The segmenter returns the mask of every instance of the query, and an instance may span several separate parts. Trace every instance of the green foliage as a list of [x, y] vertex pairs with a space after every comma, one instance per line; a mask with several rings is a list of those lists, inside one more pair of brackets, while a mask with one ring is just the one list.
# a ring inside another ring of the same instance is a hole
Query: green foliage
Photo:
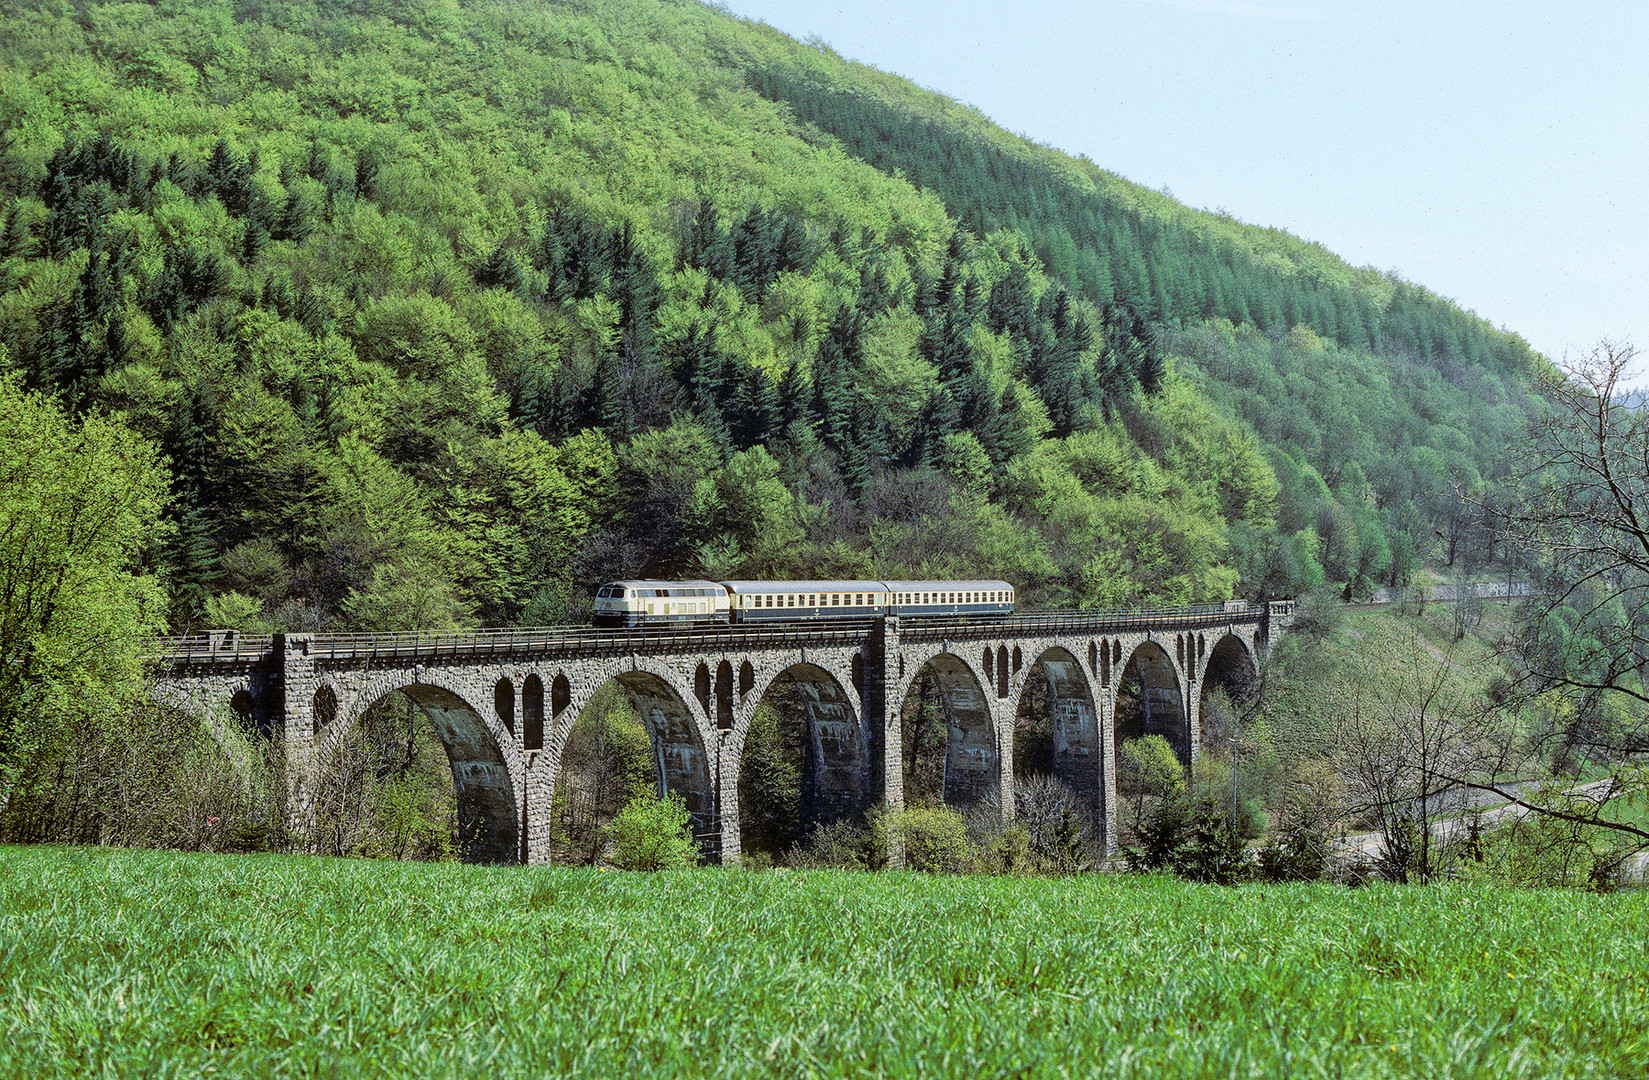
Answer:
[[604, 829], [613, 850], [614, 861], [622, 868], [630, 870], [653, 871], [689, 866], [697, 862], [698, 852], [689, 830], [690, 816], [680, 795], [673, 792], [663, 799], [651, 794], [638, 796], [625, 806]]
[[871, 828], [842, 819], [838, 819], [818, 826], [807, 835], [805, 841], [785, 854], [785, 864], [797, 869], [865, 870], [875, 868], [878, 863], [876, 843]]
[[657, 777], [649, 736], [629, 697], [617, 683], [609, 683], [598, 690], [576, 720], [563, 747], [551, 814], [563, 833], [556, 837], [568, 845], [568, 856], [575, 861], [592, 864], [598, 860], [605, 841], [603, 829], [631, 800], [656, 793]]
[[300, 848], [331, 855], [387, 859], [439, 860], [460, 853], [467, 838], [461, 823], [450, 761], [439, 734], [420, 708], [402, 693], [394, 693], [373, 705], [346, 732], [327, 732], [318, 756], [312, 834], [293, 838]]
[[9, 842], [98, 844], [217, 851], [263, 848], [282, 840], [286, 793], [280, 748], [252, 726], [239, 727], [231, 717], [203, 718], [147, 702], [134, 701], [118, 705], [116, 714], [81, 715], [64, 724], [53, 743], [39, 749], [0, 810], [0, 837]]
[[1190, 209], [988, 125], [973, 110], [700, 5], [612, 0], [526, 12], [501, 4], [393, 3], [362, 11], [276, 1], [190, 11], [94, 2], [19, 12], [4, 45], [0, 116], [10, 127], [0, 165], [0, 331], [14, 347], [7, 369], [77, 412], [117, 411], [163, 446], [173, 468], [172, 621], [193, 627], [211, 597], [240, 592], [269, 627], [310, 630], [519, 623], [574, 609], [563, 598], [614, 576], [700, 574], [1009, 577], [1028, 605], [1097, 606], [1298, 593], [1328, 580], [1349, 595], [1402, 581], [1434, 548], [1472, 562], [1495, 549], [1450, 485], [1494, 482], [1493, 451], [1523, 418], [1534, 358], [1524, 343], [1395, 276], [1350, 268], [1307, 241]]
[[1274, 837], [1257, 851], [1259, 879], [1269, 882], [1300, 881], [1320, 881], [1328, 870], [1330, 855], [1328, 840], [1323, 823], [1324, 815], [1321, 809], [1308, 807], [1295, 819], [1283, 825]]
[[151, 446], [117, 421], [91, 415], [77, 424], [44, 395], [23, 392], [13, 379], [0, 380], [0, 659], [0, 808], [9, 797], [57, 783], [60, 761], [77, 754], [76, 745], [126, 712], [143, 688], [139, 651], [159, 627], [164, 606], [160, 584], [141, 562], [161, 538], [160, 513], [165, 501], [165, 477]]
[[876, 844], [885, 851], [897, 846], [902, 847], [906, 868], [929, 873], [964, 873], [972, 870], [976, 855], [965, 820], [960, 813], [947, 806], [917, 806], [887, 812], [876, 817], [872, 826], [877, 835]]
[[1185, 770], [1174, 750], [1162, 735], [1153, 734], [1123, 741], [1119, 756], [1119, 788], [1140, 794], [1162, 798], [1183, 796], [1185, 789]]
[[1222, 814], [1210, 805], [1192, 805], [1181, 799], [1164, 799], [1156, 806], [1138, 836], [1139, 844], [1124, 851], [1130, 869], [1137, 871], [1168, 871], [1191, 881], [1230, 885], [1247, 879], [1251, 872], [1242, 833], [1233, 826], [1229, 813]]
[[[796, 846], [801, 834], [802, 778], [802, 756], [808, 752], [804, 719], [797, 716], [795, 708], [784, 708], [766, 699], [754, 710], [740, 760], [739, 791], [741, 845], [745, 854], [762, 852], [770, 856], [778, 856]], [[821, 839], [816, 829], [807, 846], [816, 848]], [[823, 840], [833, 846], [839, 844], [839, 837], [828, 833]]]

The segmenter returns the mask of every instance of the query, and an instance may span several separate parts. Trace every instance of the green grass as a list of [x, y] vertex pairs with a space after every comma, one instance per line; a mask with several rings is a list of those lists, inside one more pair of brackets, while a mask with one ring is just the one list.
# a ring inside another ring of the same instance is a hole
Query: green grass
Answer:
[[81, 849], [4, 848], [0, 863], [0, 1076], [301, 1076], [1177, 1076], [1639, 1076], [1649, 1073], [1649, 893], [1596, 894], [1475, 888], [1200, 887], [1163, 879], [1093, 876], [1061, 880], [698, 870], [655, 875]]

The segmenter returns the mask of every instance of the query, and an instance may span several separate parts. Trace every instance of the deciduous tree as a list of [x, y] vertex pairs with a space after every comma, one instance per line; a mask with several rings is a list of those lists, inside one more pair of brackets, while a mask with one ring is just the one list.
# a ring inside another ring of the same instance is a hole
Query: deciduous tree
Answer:
[[19, 787], [42, 782], [48, 759], [81, 720], [113, 718], [141, 684], [140, 648], [161, 626], [165, 600], [156, 580], [142, 569], [140, 556], [159, 541], [167, 478], [153, 448], [120, 423], [93, 416], [74, 424], [47, 396], [22, 392], [12, 380], [0, 380], [0, 809]]

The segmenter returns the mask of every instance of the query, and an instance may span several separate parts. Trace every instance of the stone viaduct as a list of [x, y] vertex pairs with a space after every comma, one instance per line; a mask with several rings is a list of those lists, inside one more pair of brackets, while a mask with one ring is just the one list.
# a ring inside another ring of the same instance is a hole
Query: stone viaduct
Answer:
[[944, 797], [962, 807], [994, 793], [1012, 812], [1015, 715], [1034, 678], [1053, 718], [1051, 770], [1090, 803], [1108, 848], [1116, 845], [1116, 757], [1119, 692], [1126, 681], [1139, 706], [1132, 734], [1162, 733], [1188, 766], [1199, 752], [1203, 695], [1210, 686], [1238, 687], [1255, 676], [1266, 649], [1291, 618], [1291, 604], [1276, 602], [1130, 612], [1033, 614], [992, 622], [897, 620], [776, 627], [630, 631], [580, 628], [360, 635], [291, 633], [255, 638], [226, 633], [163, 641], [153, 657], [156, 697], [220, 724], [236, 720], [277, 734], [284, 742], [292, 817], [313, 815], [316, 778], [348, 729], [372, 705], [398, 690], [429, 716], [449, 755], [461, 819], [479, 824], [466, 853], [473, 862], [548, 862], [551, 806], [563, 748], [582, 709], [601, 686], [615, 680], [632, 699], [651, 739], [659, 787], [683, 795], [707, 858], [736, 863], [740, 850], [738, 793], [741, 757], [755, 708], [780, 681], [791, 685], [808, 718], [804, 775], [815, 811], [829, 817], [860, 812], [879, 800], [902, 806], [905, 770], [900, 710], [924, 668], [941, 697], [949, 734], [944, 751]]

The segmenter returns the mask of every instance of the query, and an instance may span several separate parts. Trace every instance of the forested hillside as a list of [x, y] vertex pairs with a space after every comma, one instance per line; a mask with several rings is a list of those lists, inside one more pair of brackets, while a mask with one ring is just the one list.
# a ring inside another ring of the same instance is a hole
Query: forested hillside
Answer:
[[1529, 377], [1542, 362], [1525, 344], [1412, 283], [1344, 264], [1308, 241], [1198, 211], [998, 129], [969, 108], [689, 0], [58, 3], [7, 0], [0, 49], [0, 330], [13, 376], [78, 413], [116, 413], [163, 448], [173, 473], [170, 540], [150, 558], [169, 577], [174, 626], [318, 629], [579, 621], [593, 583], [618, 576], [1007, 577], [1033, 606], [1191, 602], [1402, 582], [1424, 558], [1488, 558], [1458, 492], [1494, 482], [1498, 451], [1531, 407]]

